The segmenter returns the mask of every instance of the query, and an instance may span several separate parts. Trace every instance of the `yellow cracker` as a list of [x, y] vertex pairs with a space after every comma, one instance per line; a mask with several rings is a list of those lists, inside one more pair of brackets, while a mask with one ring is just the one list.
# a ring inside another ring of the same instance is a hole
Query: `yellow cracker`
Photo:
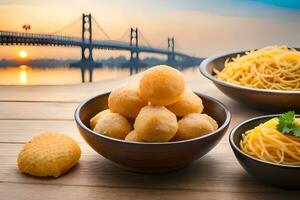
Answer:
[[79, 146], [73, 139], [68, 136], [62, 134], [54, 133], [45, 133], [34, 137], [29, 141], [25, 144], [23, 148], [19, 154], [17, 162], [18, 164], [19, 170], [23, 173], [29, 174], [35, 176], [47, 177], [48, 176], [58, 177], [66, 172], [76, 164], [80, 157], [81, 151]]

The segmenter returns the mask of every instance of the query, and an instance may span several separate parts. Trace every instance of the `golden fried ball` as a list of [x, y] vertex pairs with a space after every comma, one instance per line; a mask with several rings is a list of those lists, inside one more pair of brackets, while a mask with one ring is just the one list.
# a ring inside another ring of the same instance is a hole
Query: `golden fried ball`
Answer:
[[126, 86], [115, 90], [110, 93], [108, 100], [108, 105], [111, 111], [114, 112], [119, 113], [124, 116], [130, 118], [135, 118], [139, 112], [142, 107], [146, 106], [148, 102], [140, 97], [139, 95], [139, 91], [138, 87], [130, 86]]
[[218, 125], [216, 121], [210, 116], [206, 114], [200, 114], [203, 116], [207, 119], [208, 119], [208, 120], [211, 124], [213, 126], [214, 130], [218, 129]]
[[111, 110], [107, 109], [105, 110], [104, 110], [95, 115], [91, 120], [90, 118], [90, 125], [91, 129], [94, 129], [98, 120], [99, 119], [106, 114], [111, 113]]
[[214, 127], [213, 126], [207, 118], [199, 113], [192, 113], [187, 115], [180, 120], [178, 122], [178, 130], [175, 136], [176, 139], [179, 140], [183, 140], [195, 138], [200, 136], [211, 132], [214, 131]]
[[169, 67], [165, 65], [160, 65], [146, 70], [140, 82], [140, 93], [142, 97], [148, 101], [153, 105], [169, 105], [175, 103], [180, 97], [184, 91], [185, 87], [185, 82], [182, 74], [177, 70], [173, 68]]
[[125, 141], [132, 141], [139, 142], [143, 142], [143, 140], [138, 136], [136, 131], [134, 130], [133, 130], [129, 133], [128, 134], [125, 138]]
[[204, 107], [203, 106], [201, 98], [199, 97], [190, 90], [188, 88], [180, 97], [178, 101], [166, 107], [176, 115], [180, 117], [182, 117], [190, 113], [200, 113], [202, 112]]
[[115, 138], [121, 139], [125, 139], [126, 135], [132, 130], [132, 126], [131, 125], [126, 118], [121, 115], [117, 113], [109, 113], [104, 115], [99, 119], [98, 120], [94, 129], [95, 132], [105, 135]]
[[170, 111], [169, 110], [162, 106], [157, 106], [149, 105], [141, 109], [140, 113], [138, 115], [134, 124], [134, 128], [141, 139], [148, 142], [165, 142], [170, 140], [175, 134], [178, 128], [177, 119], [175, 115]]

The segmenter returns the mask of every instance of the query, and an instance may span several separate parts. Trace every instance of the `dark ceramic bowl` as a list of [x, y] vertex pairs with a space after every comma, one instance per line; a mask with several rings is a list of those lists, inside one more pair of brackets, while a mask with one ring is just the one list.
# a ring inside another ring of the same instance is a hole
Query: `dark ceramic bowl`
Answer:
[[204, 112], [213, 117], [219, 123], [219, 128], [215, 131], [209, 134], [189, 140], [163, 143], [154, 143], [132, 142], [116, 139], [97, 133], [90, 129], [89, 124], [89, 120], [97, 113], [107, 108], [107, 101], [109, 93], [105, 93], [91, 98], [81, 103], [75, 111], [75, 120], [81, 135], [90, 146], [102, 156], [112, 161], [119, 166], [125, 169], [132, 171], [146, 173], [161, 173], [181, 168], [198, 159], [210, 151], [218, 143], [225, 133], [231, 120], [231, 114], [223, 104], [213, 98], [200, 94], [196, 94], [201, 97], [204, 105]]
[[293, 166], [289, 165], [277, 164], [265, 161], [260, 160], [246, 154], [240, 149], [239, 143], [242, 138], [242, 134], [248, 130], [252, 129], [260, 124], [265, 122], [272, 118], [280, 116], [278, 115], [267, 115], [250, 119], [238, 125], [234, 128], [232, 130], [229, 137], [229, 141], [232, 148], [237, 159], [244, 169], [249, 173], [258, 179], [266, 183], [276, 186], [284, 188], [295, 189], [300, 189], [300, 166]]
[[224, 54], [220, 55], [212, 56], [206, 59], [202, 62], [200, 66], [200, 70], [201, 74], [213, 82], [219, 90], [221, 90], [224, 94], [237, 101], [248, 105], [254, 107], [271, 110], [281, 111], [292, 110], [300, 110], [300, 105], [299, 101], [300, 97], [300, 91], [287, 91], [281, 90], [259, 89], [241, 86], [223, 81], [216, 78], [213, 70], [215, 68], [221, 71], [224, 67], [225, 60], [228, 58], [235, 57], [239, 54], [244, 55], [246, 51], [240, 52]]

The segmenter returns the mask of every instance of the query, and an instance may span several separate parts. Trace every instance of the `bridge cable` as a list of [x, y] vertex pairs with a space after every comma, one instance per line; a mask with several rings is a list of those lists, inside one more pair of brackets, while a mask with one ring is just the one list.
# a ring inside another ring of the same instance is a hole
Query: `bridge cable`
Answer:
[[50, 34], [57, 34], [71, 27], [77, 23], [79, 19], [80, 21], [81, 19], [81, 17], [77, 18], [70, 23], [66, 26], [56, 31], [49, 33]]
[[[167, 43], [165, 39], [161, 42], [160, 42], [158, 46], [157, 47], [157, 48], [161, 48], [161, 46], [163, 50], [164, 49], [167, 49], [166, 45]], [[162, 46], [164, 45], [164, 46], [163, 48]]]
[[181, 47], [180, 43], [177, 42], [179, 41], [176, 41], [174, 47], [176, 50], [177, 51], [181, 51], [182, 49], [182, 45]]
[[118, 41], [121, 41], [129, 34], [130, 30], [129, 29], [120, 37], [119, 37]]
[[92, 19], [95, 23], [96, 25], [100, 30], [106, 37], [107, 39], [111, 40], [110, 36], [105, 32], [105, 31], [96, 20], [93, 16]]
[[145, 41], [149, 48], [150, 46], [152, 49], [152, 47], [148, 41], [140, 30], [139, 31], [139, 32], [141, 36], [141, 38]]

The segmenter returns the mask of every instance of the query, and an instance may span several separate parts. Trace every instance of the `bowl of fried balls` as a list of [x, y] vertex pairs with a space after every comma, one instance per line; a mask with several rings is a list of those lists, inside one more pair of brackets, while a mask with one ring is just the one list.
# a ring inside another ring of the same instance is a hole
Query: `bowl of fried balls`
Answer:
[[217, 144], [225, 133], [229, 125], [231, 118], [231, 114], [223, 104], [217, 100], [202, 94], [196, 93], [186, 87], [183, 75], [177, 70], [164, 64], [147, 69], [142, 75], [138, 83], [133, 84], [131, 83], [125, 84], [115, 89], [109, 93], [101, 94], [91, 98], [81, 103], [75, 111], [75, 119], [80, 133], [87, 143], [97, 152], [104, 157], [110, 160], [122, 168], [131, 171], [143, 173], [162, 173], [182, 168], [206, 154]]

